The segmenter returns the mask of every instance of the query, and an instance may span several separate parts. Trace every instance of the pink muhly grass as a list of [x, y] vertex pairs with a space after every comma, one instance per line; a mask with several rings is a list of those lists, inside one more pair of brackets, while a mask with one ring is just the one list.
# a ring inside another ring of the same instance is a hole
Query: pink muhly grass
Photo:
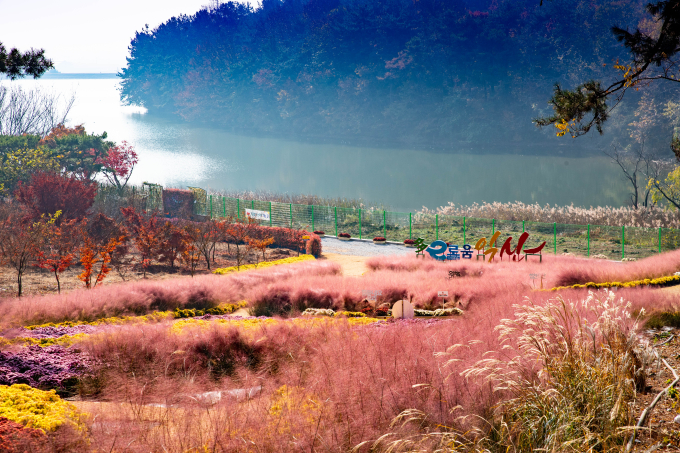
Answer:
[[37, 324], [50, 322], [75, 321], [91, 321], [103, 317], [127, 315], [139, 315], [158, 310], [173, 310], [177, 308], [210, 308], [219, 304], [243, 300], [252, 288], [271, 284], [276, 281], [290, 279], [299, 274], [306, 275], [325, 275], [330, 276], [338, 274], [340, 269], [336, 263], [317, 261], [311, 261], [288, 265], [249, 271], [226, 276], [214, 275], [207, 275], [190, 278], [177, 278], [158, 281], [145, 280], [105, 286], [91, 290], [81, 289], [59, 295], [35, 296], [18, 299], [6, 299], [0, 302], [0, 326]]

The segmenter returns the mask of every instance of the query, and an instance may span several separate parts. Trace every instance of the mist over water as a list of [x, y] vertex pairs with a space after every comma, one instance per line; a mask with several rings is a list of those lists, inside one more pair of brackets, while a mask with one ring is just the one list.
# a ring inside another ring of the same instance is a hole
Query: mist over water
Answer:
[[452, 202], [459, 204], [517, 201], [584, 206], [610, 205], [619, 206], [626, 203], [627, 187], [618, 169], [603, 156], [577, 158], [506, 154], [433, 153], [427, 150], [321, 144], [234, 134], [219, 129], [202, 127], [146, 114], [145, 109], [121, 104], [118, 91], [119, 82], [114, 79], [85, 79], [65, 80], [43, 79], [0, 82], [61, 93], [65, 99], [75, 92], [76, 101], [69, 116], [70, 125], [83, 124], [89, 133], [107, 132], [110, 140], [118, 142], [125, 140], [134, 145], [141, 159], [130, 181], [136, 184], [146, 181], [174, 187], [197, 186], [219, 190], [267, 190], [285, 193], [308, 193], [322, 196], [359, 198], [388, 205], [392, 210], [411, 211], [425, 206], [433, 208]]

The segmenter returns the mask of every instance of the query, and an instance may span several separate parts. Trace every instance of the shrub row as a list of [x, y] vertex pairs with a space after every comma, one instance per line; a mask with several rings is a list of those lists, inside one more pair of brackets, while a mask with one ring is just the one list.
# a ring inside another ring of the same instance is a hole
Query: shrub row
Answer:
[[645, 279], [626, 282], [610, 282], [598, 283], [590, 282], [583, 284], [576, 284], [569, 286], [562, 286], [556, 287], [546, 290], [537, 290], [540, 291], [556, 291], [566, 289], [577, 289], [590, 288], [594, 289], [609, 288], [631, 288], [643, 286], [671, 286], [680, 284], [680, 275], [675, 276], [670, 276], [651, 279]]
[[316, 259], [311, 255], [302, 255], [297, 257], [292, 257], [279, 260], [262, 262], [258, 264], [252, 264], [237, 266], [233, 266], [225, 268], [220, 268], [216, 269], [213, 273], [223, 275], [235, 272], [254, 269], [258, 269], [277, 265], [288, 264], [311, 260]]

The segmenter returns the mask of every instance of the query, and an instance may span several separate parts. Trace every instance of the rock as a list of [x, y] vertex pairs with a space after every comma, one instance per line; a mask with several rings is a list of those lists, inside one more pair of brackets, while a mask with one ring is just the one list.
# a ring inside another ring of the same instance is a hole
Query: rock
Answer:
[[395, 303], [392, 308], [392, 314], [393, 318], [398, 319], [414, 319], [414, 309], [411, 303], [407, 300], [400, 300]]
[[680, 424], [680, 415], [677, 415], [674, 419], [674, 423], [679, 424]]

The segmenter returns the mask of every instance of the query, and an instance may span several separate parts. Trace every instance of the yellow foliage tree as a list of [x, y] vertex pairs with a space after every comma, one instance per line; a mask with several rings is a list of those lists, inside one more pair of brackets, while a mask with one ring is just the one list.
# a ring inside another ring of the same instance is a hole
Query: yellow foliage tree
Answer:
[[20, 180], [26, 182], [30, 179], [30, 175], [37, 171], [58, 171], [61, 167], [58, 161], [49, 149], [42, 147], [32, 149], [28, 148], [12, 150], [2, 155], [2, 165], [0, 165], [0, 190], [8, 191], [12, 191]]

